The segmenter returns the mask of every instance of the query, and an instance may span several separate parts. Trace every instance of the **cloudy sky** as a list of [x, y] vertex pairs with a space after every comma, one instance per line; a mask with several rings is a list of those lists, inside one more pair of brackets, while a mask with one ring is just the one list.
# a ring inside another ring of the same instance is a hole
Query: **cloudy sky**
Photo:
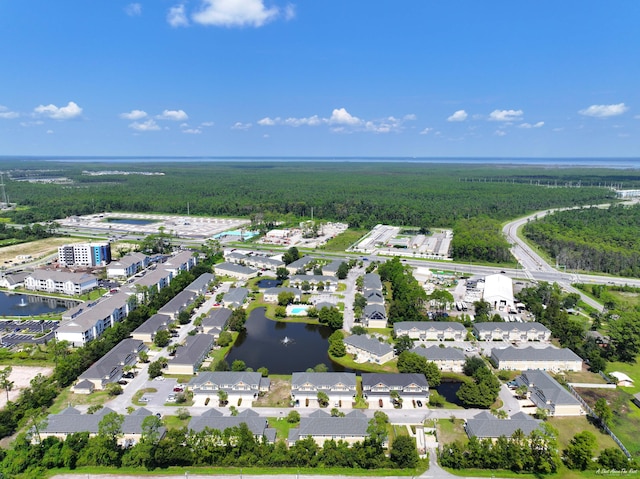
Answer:
[[562, 0], [446, 0], [353, 0], [62, 0], [0, 0], [0, 155], [413, 156], [600, 157], [640, 156], [640, 1]]

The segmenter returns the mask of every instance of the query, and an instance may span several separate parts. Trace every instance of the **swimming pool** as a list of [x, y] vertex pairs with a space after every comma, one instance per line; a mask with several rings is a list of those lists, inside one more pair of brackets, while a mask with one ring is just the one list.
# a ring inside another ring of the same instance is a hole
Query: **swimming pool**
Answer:
[[304, 305], [306, 306], [290, 306], [288, 312], [289, 315], [295, 315], [302, 316], [307, 314], [307, 312], [308, 306]]

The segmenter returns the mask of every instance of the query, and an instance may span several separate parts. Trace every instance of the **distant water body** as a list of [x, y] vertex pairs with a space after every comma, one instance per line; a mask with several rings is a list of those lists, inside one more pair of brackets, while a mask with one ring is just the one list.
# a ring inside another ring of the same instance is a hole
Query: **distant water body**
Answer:
[[628, 169], [640, 169], [640, 158], [552, 158], [548, 157], [536, 158], [448, 157], [212, 157], [204, 156], [182, 157], [123, 156], [115, 157], [98, 156], [74, 157], [19, 157], [1, 156], [0, 159], [15, 159], [83, 163], [127, 164], [134, 163], [190, 163], [269, 162], [304, 163], [324, 162], [337, 163], [405, 163], [432, 164], [459, 164], [509, 166], [534, 166], [567, 168], [572, 167]]

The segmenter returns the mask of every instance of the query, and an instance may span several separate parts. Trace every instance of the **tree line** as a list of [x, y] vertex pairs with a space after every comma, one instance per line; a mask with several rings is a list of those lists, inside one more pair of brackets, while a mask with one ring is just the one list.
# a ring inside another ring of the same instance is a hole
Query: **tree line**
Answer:
[[[207, 216], [238, 216], [251, 218], [256, 226], [281, 221], [299, 222], [299, 217], [310, 217], [312, 207], [315, 217], [345, 222], [356, 228], [370, 228], [379, 223], [410, 225], [418, 228], [451, 227], [461, 219], [485, 216], [502, 221], [534, 211], [560, 206], [572, 206], [598, 202], [613, 196], [611, 190], [594, 187], [570, 188], [543, 188], [532, 185], [508, 183], [468, 182], [459, 181], [459, 177], [488, 176], [487, 172], [505, 179], [527, 175], [539, 175], [538, 171], [526, 168], [506, 168], [498, 173], [485, 166], [435, 165], [380, 163], [370, 163], [274, 162], [213, 163], [181, 162], [177, 165], [166, 163], [145, 163], [145, 168], [165, 174], [152, 176], [132, 175], [112, 175], [90, 176], [82, 174], [83, 170], [105, 169], [95, 163], [33, 162], [28, 165], [41, 170], [55, 168], [58, 174], [68, 177], [73, 183], [64, 185], [31, 183], [8, 180], [6, 186], [12, 201], [24, 207], [3, 213], [17, 223], [26, 224], [78, 215], [94, 214], [106, 211], [154, 212], [172, 214], [186, 214], [188, 201], [191, 214]], [[139, 164], [120, 163], [118, 167], [123, 170], [139, 170]], [[578, 177], [586, 174], [583, 169], [565, 172]]]
[[350, 445], [344, 440], [327, 440], [321, 447], [310, 437], [304, 438], [289, 447], [283, 439], [271, 444], [262, 437], [256, 437], [245, 423], [221, 431], [209, 428], [196, 432], [185, 427], [167, 430], [165, 436], [161, 434], [163, 428], [161, 420], [153, 415], [146, 417], [142, 424], [142, 437], [134, 446], [126, 447], [119, 445], [122, 434], [121, 428], [124, 417], [111, 411], [100, 421], [97, 434], [90, 438], [88, 432], [70, 434], [63, 440], [55, 437], [51, 437], [40, 440], [37, 427], [32, 430], [33, 444], [25, 434], [19, 437], [12, 450], [3, 452], [0, 470], [10, 478], [18, 474], [26, 474], [30, 477], [44, 476], [48, 470], [59, 468], [75, 469], [79, 467], [126, 467], [153, 470], [174, 466], [183, 467], [283, 467], [320, 469], [337, 467], [363, 470], [384, 469], [415, 468], [419, 461], [415, 443], [409, 436], [399, 436], [393, 441], [387, 458], [383, 444], [387, 437], [388, 418], [380, 412], [370, 421], [368, 429], [369, 437]]
[[640, 224], [640, 204], [631, 206], [613, 205], [605, 209], [594, 207], [563, 211], [558, 211], [526, 224], [523, 229], [525, 236], [539, 245], [560, 265], [572, 270], [599, 272], [622, 276], [635, 277], [640, 275], [640, 243], [638, 239], [638, 224]]

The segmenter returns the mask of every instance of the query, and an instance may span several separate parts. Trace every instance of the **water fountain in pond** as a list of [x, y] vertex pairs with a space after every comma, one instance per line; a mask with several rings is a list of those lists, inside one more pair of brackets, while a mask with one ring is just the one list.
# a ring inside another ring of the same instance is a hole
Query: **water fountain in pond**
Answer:
[[292, 339], [287, 336], [285, 336], [280, 342], [286, 346], [289, 344], [291, 344], [293, 341], [293, 339]]
[[19, 304], [18, 305], [18, 306], [23, 307], [27, 306], [27, 302], [26, 302], [24, 297], [22, 297]]

